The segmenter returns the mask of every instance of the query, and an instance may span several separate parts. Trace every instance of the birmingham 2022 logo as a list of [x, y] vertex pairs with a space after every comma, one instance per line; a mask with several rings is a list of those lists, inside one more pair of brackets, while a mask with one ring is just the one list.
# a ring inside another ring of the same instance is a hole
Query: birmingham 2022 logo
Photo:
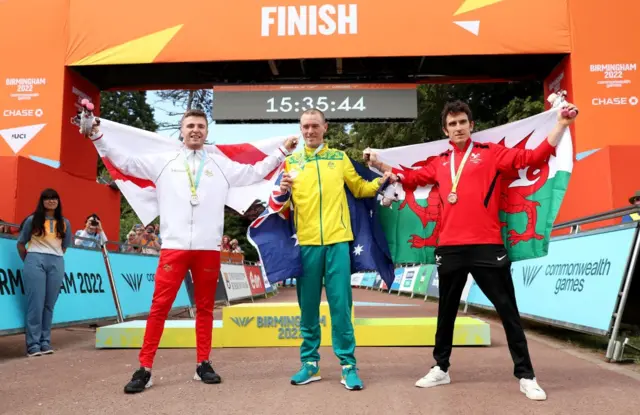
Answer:
[[242, 327], [247, 327], [254, 319], [254, 317], [231, 317], [231, 319], [237, 326]]

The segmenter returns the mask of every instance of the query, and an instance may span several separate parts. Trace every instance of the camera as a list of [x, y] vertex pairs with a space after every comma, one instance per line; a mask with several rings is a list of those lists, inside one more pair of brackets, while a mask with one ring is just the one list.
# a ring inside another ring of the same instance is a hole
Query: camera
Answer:
[[92, 226], [98, 226], [99, 224], [99, 222], [97, 220], [93, 219], [91, 219], [90, 224]]

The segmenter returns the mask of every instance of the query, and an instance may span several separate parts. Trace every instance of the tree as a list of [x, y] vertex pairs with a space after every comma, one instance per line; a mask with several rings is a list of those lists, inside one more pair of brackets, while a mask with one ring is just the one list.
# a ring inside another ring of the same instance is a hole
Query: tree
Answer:
[[[112, 121], [142, 129], [154, 132], [159, 128], [154, 119], [154, 109], [146, 102], [146, 92], [106, 92], [102, 91], [100, 98], [100, 117]], [[121, 196], [121, 208], [120, 231], [119, 240], [125, 240], [127, 234], [131, 229], [133, 225], [141, 222], [125, 198]], [[103, 183], [111, 183], [112, 179], [101, 159], [98, 157], [98, 176]]]
[[[204, 111], [207, 115], [209, 122], [213, 121], [212, 120], [213, 93], [212, 89], [203, 89], [199, 90], [165, 90], [157, 91], [157, 95], [163, 100], [168, 101], [174, 106], [183, 108], [182, 112], [167, 111], [167, 115], [171, 117], [180, 116], [187, 110], [192, 109], [198, 109]], [[161, 122], [159, 126], [159, 130], [175, 130], [179, 129], [179, 122]]]
[[350, 126], [349, 131], [344, 124], [337, 124], [331, 131], [332, 122], [327, 137], [329, 145], [346, 151], [348, 155], [357, 160], [361, 159], [362, 152], [366, 147], [379, 148], [387, 148], [421, 143], [445, 138], [441, 126], [441, 111], [446, 102], [458, 99], [468, 102], [474, 116], [475, 132], [531, 116], [544, 110], [542, 95], [543, 89], [540, 82], [514, 82], [510, 83], [420, 85], [417, 89], [418, 99], [418, 116], [413, 122], [405, 123], [390, 122], [372, 123], [356, 123]]

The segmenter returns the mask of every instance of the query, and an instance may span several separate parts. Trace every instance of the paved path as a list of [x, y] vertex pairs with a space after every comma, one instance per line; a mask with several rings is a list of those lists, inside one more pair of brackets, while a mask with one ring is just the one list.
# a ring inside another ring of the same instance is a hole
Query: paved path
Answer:
[[[299, 366], [297, 348], [227, 349], [213, 350], [212, 357], [214, 367], [225, 379], [222, 385], [206, 385], [192, 380], [195, 362], [195, 350], [159, 350], [154, 371], [155, 386], [142, 394], [129, 397], [121, 391], [136, 366], [137, 350], [96, 350], [94, 331], [84, 328], [54, 330], [53, 345], [60, 350], [54, 355], [30, 359], [23, 357], [23, 335], [0, 337], [0, 414], [102, 414], [109, 409], [121, 414], [330, 414], [537, 414], [567, 414], [574, 411], [581, 414], [619, 413], [624, 414], [640, 413], [640, 383], [638, 376], [627, 370], [572, 350], [561, 348], [549, 342], [530, 338], [531, 353], [540, 383], [546, 389], [549, 399], [545, 402], [531, 402], [519, 392], [518, 383], [512, 375], [512, 365], [501, 326], [492, 321], [492, 346], [488, 348], [454, 348], [451, 371], [452, 384], [427, 390], [413, 387], [415, 380], [424, 375], [432, 363], [431, 348], [359, 348], [357, 354], [361, 374], [366, 386], [364, 391], [349, 392], [339, 383], [340, 373], [337, 361], [329, 348], [322, 348], [322, 381], [305, 386], [294, 387], [289, 384], [289, 377]], [[436, 304], [357, 288], [354, 292], [354, 301], [418, 305], [414, 307], [399, 307], [364, 305], [356, 308], [356, 317], [436, 315]], [[295, 301], [295, 289], [286, 288], [279, 295], [264, 301]]]

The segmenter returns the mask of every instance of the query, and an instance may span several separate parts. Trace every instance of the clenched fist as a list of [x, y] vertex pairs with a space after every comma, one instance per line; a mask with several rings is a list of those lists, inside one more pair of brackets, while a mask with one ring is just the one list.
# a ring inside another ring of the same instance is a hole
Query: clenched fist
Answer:
[[282, 179], [280, 183], [280, 188], [281, 192], [285, 193], [290, 191], [292, 186], [293, 180], [292, 176], [289, 173], [285, 172]]
[[298, 136], [294, 135], [288, 137], [287, 138], [284, 143], [284, 146], [289, 153], [293, 152], [294, 151], [298, 144]]

